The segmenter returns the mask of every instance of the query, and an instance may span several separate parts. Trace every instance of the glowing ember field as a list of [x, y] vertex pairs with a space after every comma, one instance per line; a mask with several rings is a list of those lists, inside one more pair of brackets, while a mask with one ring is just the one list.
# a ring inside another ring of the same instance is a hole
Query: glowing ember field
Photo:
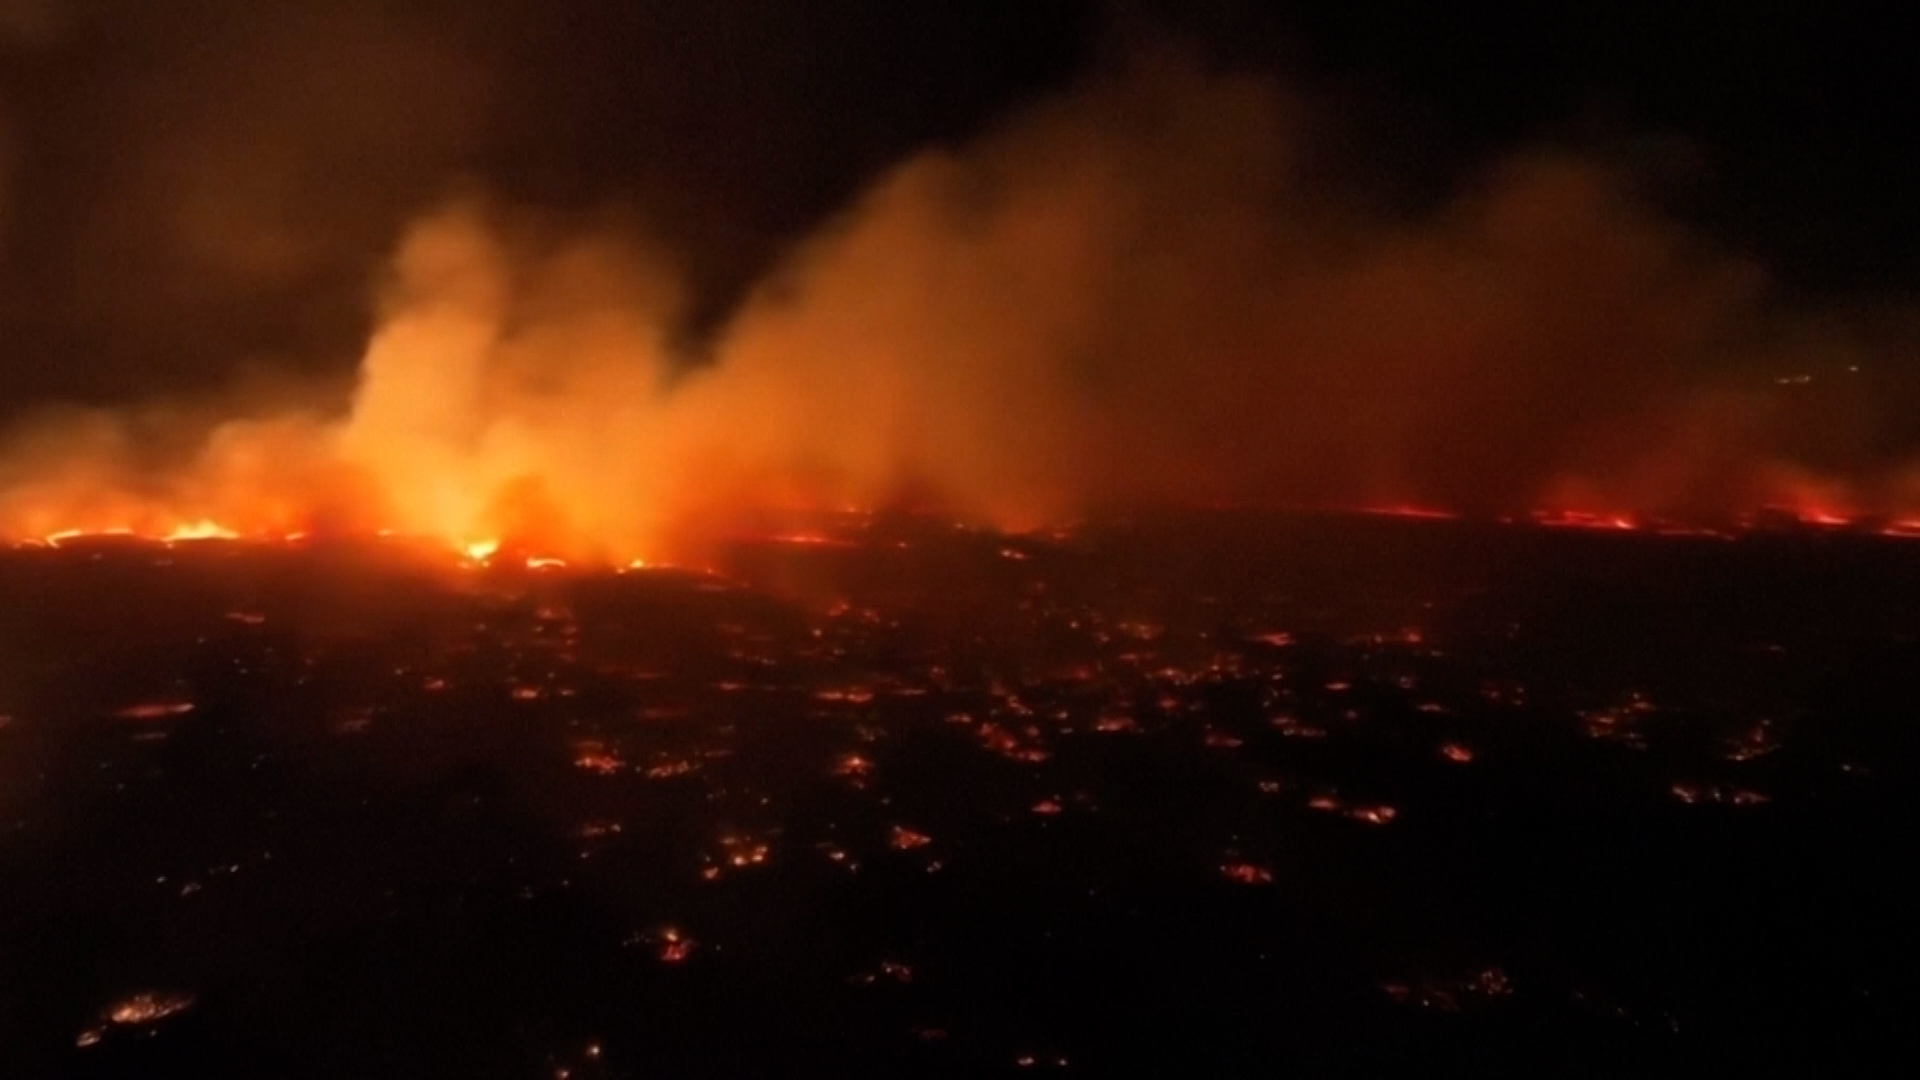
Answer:
[[1553, 511], [1504, 522], [1399, 507], [1344, 514], [1194, 513], [1041, 534], [1001, 534], [915, 517], [832, 515], [729, 541], [695, 567], [588, 564], [498, 540], [239, 536], [211, 521], [140, 535], [49, 535], [0, 550], [0, 1034], [27, 1077], [1170, 1076], [1370, 1075], [1455, 1068], [1525, 1075], [1639, 1075], [1799, 1063], [1846, 1072], [1901, 1045], [1906, 964], [1895, 949], [1920, 893], [1909, 881], [1920, 677], [1920, 551], [1899, 522], [1818, 522], [1782, 511], [1709, 527]]

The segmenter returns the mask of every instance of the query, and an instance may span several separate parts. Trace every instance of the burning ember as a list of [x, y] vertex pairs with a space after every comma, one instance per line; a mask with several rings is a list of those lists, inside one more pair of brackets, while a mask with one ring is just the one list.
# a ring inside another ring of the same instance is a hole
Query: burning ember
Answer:
[[627, 762], [616, 753], [599, 743], [590, 742], [582, 744], [574, 761], [575, 766], [584, 771], [604, 776], [610, 776], [625, 771], [628, 767]]
[[677, 928], [668, 927], [649, 936], [656, 947], [656, 955], [660, 962], [667, 964], [682, 964], [690, 958], [699, 944]]
[[195, 999], [193, 994], [167, 993], [142, 993], [115, 1005], [107, 1013], [108, 1020], [115, 1024], [128, 1025], [142, 1025], [155, 1023], [184, 1011], [193, 1005]]
[[193, 711], [196, 706], [191, 702], [152, 702], [130, 706], [119, 710], [115, 715], [123, 719], [146, 721], [167, 719], [182, 716]]
[[1221, 865], [1221, 872], [1228, 880], [1245, 885], [1270, 884], [1273, 880], [1273, 874], [1269, 869], [1251, 863], [1236, 861]]
[[144, 992], [133, 996], [111, 1006], [102, 1013], [102, 1025], [84, 1030], [76, 1040], [78, 1046], [83, 1048], [95, 1045], [102, 1041], [113, 1027], [142, 1028], [155, 1025], [186, 1011], [195, 1004], [196, 998], [194, 994], [173, 992]]
[[892, 830], [890, 844], [896, 850], [911, 850], [927, 846], [932, 843], [932, 838], [926, 835], [902, 826], [895, 825]]

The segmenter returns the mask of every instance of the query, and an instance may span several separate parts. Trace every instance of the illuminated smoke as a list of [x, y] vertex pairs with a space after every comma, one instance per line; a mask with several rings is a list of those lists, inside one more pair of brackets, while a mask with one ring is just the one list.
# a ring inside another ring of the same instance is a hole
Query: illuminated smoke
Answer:
[[396, 527], [468, 542], [507, 533], [601, 554], [637, 555], [660, 526], [659, 482], [680, 464], [663, 458], [665, 335], [679, 302], [673, 279], [640, 258], [640, 245], [602, 236], [550, 246], [538, 254], [512, 248], [477, 204], [461, 204], [426, 219], [410, 233], [397, 260], [385, 315], [367, 351], [351, 414], [337, 432], [341, 456], [371, 475], [389, 496]]
[[[20, 432], [0, 474], [0, 526], [22, 533], [137, 514], [279, 530], [316, 515], [475, 543], [507, 535], [561, 553], [654, 558], [767, 506], [920, 503], [1013, 526], [1060, 520], [1102, 507], [1165, 503], [1423, 504], [1502, 512], [1552, 503], [1642, 514], [1730, 513], [1769, 501], [1891, 512], [1915, 493], [1894, 457], [1801, 442], [1802, 419], [1774, 379], [1813, 369], [1824, 379], [1863, 361], [1832, 315], [1777, 311], [1760, 270], [1720, 252], [1632, 197], [1630, 178], [1603, 162], [1539, 151], [1501, 161], [1440, 206], [1416, 217], [1383, 215], [1302, 178], [1300, 107], [1270, 83], [1151, 60], [1036, 108], [967, 147], [929, 151], [900, 163], [754, 288], [699, 365], [673, 352], [686, 295], [669, 258], [632, 228], [549, 221], [466, 196], [419, 219], [398, 246], [346, 418], [330, 422], [252, 411], [157, 473], [134, 446], [138, 423], [102, 416]], [[1830, 431], [1870, 429], [1872, 411], [1841, 404], [1817, 419]]]
[[65, 28], [67, 20], [63, 0], [0, 0], [0, 46], [12, 43], [29, 46], [42, 45], [54, 40]]
[[0, 259], [5, 259], [9, 221], [9, 200], [14, 162], [13, 136], [11, 130], [11, 122], [6, 111], [4, 101], [0, 99]]

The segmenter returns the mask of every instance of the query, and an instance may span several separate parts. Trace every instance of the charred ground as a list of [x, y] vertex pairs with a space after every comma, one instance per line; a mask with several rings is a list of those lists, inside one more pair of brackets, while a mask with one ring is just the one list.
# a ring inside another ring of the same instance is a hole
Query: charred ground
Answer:
[[1719, 539], [1345, 516], [1203, 514], [1014, 537], [913, 519], [832, 521], [801, 539], [740, 541], [710, 571], [453, 568], [443, 554], [382, 544], [93, 541], [0, 553], [0, 1045], [9, 1076], [361, 1076], [1183, 1075], [1356, 1074], [1439, 1063], [1522, 1073], [1633, 1075], [1789, 1059], [1832, 1067], [1897, 1047], [1898, 941], [1916, 896], [1901, 869], [1914, 822], [1912, 712], [1920, 697], [1920, 546], [1887, 537], [1781, 529]]

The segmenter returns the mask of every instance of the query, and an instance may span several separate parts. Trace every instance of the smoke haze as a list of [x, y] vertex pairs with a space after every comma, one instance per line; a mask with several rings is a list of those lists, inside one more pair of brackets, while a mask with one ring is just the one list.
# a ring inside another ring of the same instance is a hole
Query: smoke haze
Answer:
[[[1783, 304], [1764, 271], [1652, 209], [1633, 170], [1615, 161], [1544, 147], [1502, 156], [1434, 205], [1392, 211], [1326, 180], [1311, 105], [1264, 76], [1224, 74], [1182, 55], [1151, 54], [1100, 72], [971, 139], [920, 151], [886, 168], [842, 213], [789, 249], [750, 286], [698, 356], [685, 348], [697, 293], [685, 254], [641, 205], [552, 213], [468, 184], [408, 224], [370, 295], [374, 326], [350, 390], [295, 362], [215, 400], [41, 415], [16, 428], [0, 453], [0, 531], [31, 536], [66, 528], [166, 529], [203, 518], [238, 530], [385, 527], [465, 542], [507, 536], [566, 554], [652, 559], [684, 552], [767, 507], [920, 504], [1013, 527], [1062, 522], [1097, 509], [1166, 504], [1430, 505], [1495, 513], [1558, 505], [1677, 517], [1727, 514], [1778, 501], [1812, 512], [1895, 513], [1914, 507], [1903, 432], [1864, 382], [1911, 338], [1907, 318]], [[173, 209], [162, 217], [212, 274], [271, 283], [351, 261], [329, 249], [327, 213], [292, 233], [275, 229], [281, 184], [332, 186], [370, 138], [456, 155], [463, 126], [442, 122], [485, 94], [451, 57], [424, 46], [401, 65], [437, 88], [395, 116], [383, 105], [405, 88], [311, 73], [341, 134], [275, 142], [276, 118], [251, 119], [231, 148], [153, 148], [139, 186]], [[306, 205], [353, 207], [407, 187], [394, 175], [358, 176]], [[412, 48], [383, 29], [377, 48]]]

